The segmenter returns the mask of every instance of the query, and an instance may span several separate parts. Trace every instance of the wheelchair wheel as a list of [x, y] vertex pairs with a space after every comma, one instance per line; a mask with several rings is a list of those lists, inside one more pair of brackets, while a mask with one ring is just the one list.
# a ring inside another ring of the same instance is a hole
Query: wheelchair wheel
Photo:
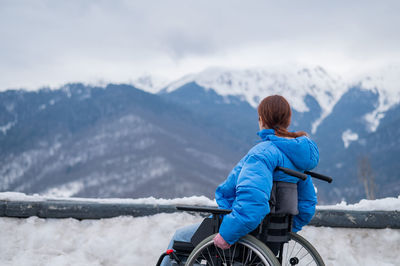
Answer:
[[189, 256], [185, 265], [190, 266], [210, 265], [239, 266], [245, 265], [249, 266], [253, 266], [257, 265], [262, 266], [279, 266], [280, 264], [270, 249], [264, 244], [251, 235], [246, 235], [228, 249], [224, 250], [217, 248], [212, 241], [216, 234], [215, 234], [208, 237], [198, 244]]
[[288, 243], [284, 244], [282, 258], [282, 265], [294, 265], [299, 266], [304, 265], [325, 266], [325, 265], [321, 257], [315, 248], [305, 239], [299, 235], [295, 233], [289, 233], [290, 239]]

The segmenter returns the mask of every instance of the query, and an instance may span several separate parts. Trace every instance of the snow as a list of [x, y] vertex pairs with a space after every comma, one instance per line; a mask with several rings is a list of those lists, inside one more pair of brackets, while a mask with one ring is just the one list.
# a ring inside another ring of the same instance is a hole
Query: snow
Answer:
[[71, 181], [73, 182], [66, 183], [58, 187], [51, 188], [47, 190], [47, 191], [43, 193], [48, 196], [59, 197], [70, 197], [76, 194], [84, 188], [84, 182], [82, 181]]
[[[164, 252], [175, 230], [180, 227], [201, 221], [201, 217], [183, 213], [159, 214], [152, 216], [135, 218], [129, 217], [120, 217], [108, 219], [79, 221], [74, 219], [43, 219], [36, 217], [31, 217], [27, 219], [5, 218], [0, 218], [0, 227], [2, 231], [0, 245], [0, 264], [5, 266], [30, 265], [34, 266], [38, 265], [101, 265], [106, 266], [133, 265], [142, 266], [155, 265], [160, 254]], [[305, 227], [300, 233], [316, 247], [325, 261], [326, 265], [396, 265], [400, 251], [400, 230], [390, 229], [350, 229], [319, 227]]]
[[398, 265], [398, 254], [400, 254], [400, 230], [390, 229], [350, 229], [342, 228], [314, 227], [307, 226], [299, 233], [304, 237], [316, 248], [324, 260], [325, 264], [329, 266], [343, 265], [354, 266], [362, 265], [367, 266], [379, 265], [381, 266]]
[[309, 95], [313, 96], [318, 102], [321, 107], [322, 111], [320, 118], [315, 121], [313, 125], [313, 133], [315, 133], [319, 124], [330, 114], [334, 106], [344, 93], [348, 90], [350, 83], [344, 82], [340, 76], [330, 74], [321, 67], [310, 68], [299, 68], [297, 65], [292, 67], [276, 68], [259, 68], [245, 69], [209, 68], [204, 71], [194, 75], [188, 75], [168, 86], [165, 91], [170, 92], [189, 82], [195, 82], [199, 85], [207, 89], [212, 89], [222, 96], [234, 95], [245, 99], [249, 104], [255, 108], [263, 98], [269, 95], [278, 94], [287, 98], [291, 105], [296, 111], [305, 112], [309, 110], [305, 102], [305, 97]]
[[319, 66], [306, 68], [296, 65], [291, 66], [272, 67], [262, 67], [246, 69], [216, 68], [218, 67], [209, 68], [199, 73], [187, 75], [180, 79], [169, 84], [166, 88], [166, 92], [171, 92], [190, 82], [194, 82], [208, 90], [212, 89], [222, 96], [236, 96], [246, 101], [255, 108], [263, 98], [269, 95], [278, 94], [287, 98], [293, 108], [299, 112], [305, 112], [309, 110], [305, 102], [305, 98], [308, 94], [316, 99], [322, 110], [321, 116], [312, 123], [312, 133], [314, 134], [323, 120], [332, 112], [333, 108], [343, 95], [352, 87], [358, 87], [379, 94], [378, 103], [374, 111], [364, 117], [370, 131], [376, 131], [380, 121], [389, 109], [400, 102], [399, 72], [400, 74], [400, 66], [389, 66], [381, 69], [369, 70], [367, 74], [350, 75], [346, 78], [330, 72]]
[[8, 122], [8, 123], [2, 126], [0, 126], [0, 130], [3, 134], [4, 135], [8, 134], [7, 133], [7, 131], [9, 131], [17, 122], [15, 121], [11, 121], [13, 122]]
[[179, 198], [169, 199], [157, 199], [153, 197], [135, 199], [125, 198], [110, 198], [106, 199], [102, 198], [89, 198], [67, 197], [55, 197], [50, 195], [46, 196], [36, 194], [32, 195], [27, 195], [23, 193], [15, 192], [0, 192], [0, 200], [9, 201], [35, 201], [58, 200], [83, 201], [102, 203], [115, 203], [138, 204], [161, 205], [170, 205], [185, 204], [189, 205], [210, 206], [217, 206], [215, 200], [211, 200], [204, 196], [196, 196]]
[[168, 80], [162, 77], [147, 74], [137, 78], [133, 81], [131, 82], [133, 86], [137, 88], [145, 91], [151, 93], [157, 93], [168, 84]]
[[66, 95], [68, 98], [71, 98], [72, 94], [71, 92], [71, 88], [69, 84], [67, 84], [63, 86], [62, 85], [61, 89]]
[[349, 204], [349, 205], [344, 201], [338, 204], [334, 205], [329, 205], [317, 206], [317, 209], [325, 209], [344, 210], [367, 211], [400, 211], [400, 196], [396, 197], [398, 198], [393, 197], [383, 198], [384, 199], [368, 200], [364, 199], [362, 200], [358, 203], [354, 204]]
[[353, 132], [349, 129], [348, 129], [342, 133], [342, 138], [344, 145], [345, 148], [348, 148], [351, 142], [356, 141], [357, 141], [359, 137], [358, 134]]
[[377, 131], [376, 130], [379, 125], [380, 120], [385, 116], [385, 112], [395, 105], [400, 103], [400, 87], [399, 82], [400, 70], [400, 66], [394, 66], [392, 65], [376, 70], [374, 74], [363, 78], [361, 82], [361, 86], [366, 89], [373, 91], [379, 95], [378, 105], [375, 110], [367, 114], [364, 118], [369, 125], [369, 130], [372, 132]]
[[[46, 145], [43, 142], [41, 147], [25, 151], [18, 155], [10, 154], [4, 158], [0, 167], [0, 175], [3, 180], [0, 184], [0, 190], [7, 190], [13, 183], [17, 183], [30, 168], [38, 164], [40, 160], [44, 161], [55, 154], [61, 148], [61, 144], [57, 140], [58, 136], [52, 144]], [[33, 182], [36, 180], [32, 179], [21, 183], [22, 184], [18, 187], [14, 189], [18, 190], [23, 190]], [[57, 166], [56, 164], [52, 164], [48, 166], [42, 171], [44, 171], [51, 168]]]
[[73, 219], [44, 219], [33, 217], [26, 219], [0, 218], [0, 227], [2, 231], [0, 246], [0, 264], [4, 266], [9, 265], [87, 265], [135, 265], [142, 266], [155, 265], [158, 257], [167, 245], [174, 231], [181, 226], [199, 221], [199, 217], [183, 213], [173, 215], [161, 214], [148, 217], [133, 218], [129, 217], [120, 217], [109, 219], [80, 221]]
[[[119, 217], [107, 219], [79, 221], [71, 218], [65, 219], [44, 219], [35, 217], [24, 219], [0, 217], [1, 238], [0, 245], [0, 265], [8, 266], [27, 265], [104, 265], [136, 265], [141, 266], [154, 265], [162, 252], [164, 252], [174, 232], [180, 227], [201, 221], [202, 217], [182, 212], [170, 214], [163, 213], [151, 216], [141, 217]], [[317, 248], [327, 265], [397, 265], [398, 257], [400, 253], [400, 230], [394, 229], [353, 229], [306, 226], [300, 233]], [[156, 199], [152, 197], [137, 199], [94, 199], [72, 198], [58, 198], [12, 192], [2, 192], [0, 196], [0, 200], [11, 201], [43, 201], [57, 199], [98, 202], [103, 203], [125, 203], [171, 205], [182, 204], [209, 206], [216, 206], [215, 201], [202, 196], [198, 196], [173, 199]], [[367, 210], [395, 210], [400, 211], [400, 196], [375, 200], [361, 200], [358, 204], [347, 205], [344, 201], [336, 205], [318, 206], [318, 209]]]
[[213, 168], [221, 170], [225, 170], [228, 172], [230, 171], [231, 167], [230, 165], [225, 164], [221, 158], [211, 153], [208, 153], [204, 152], [191, 148], [186, 148], [185, 151], [190, 154], [197, 158], [199, 160]]

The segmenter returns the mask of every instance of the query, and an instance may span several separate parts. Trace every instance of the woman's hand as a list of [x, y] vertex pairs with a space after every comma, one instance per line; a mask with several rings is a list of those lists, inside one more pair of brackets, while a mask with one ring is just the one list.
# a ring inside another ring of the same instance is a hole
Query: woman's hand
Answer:
[[231, 245], [227, 243], [219, 233], [214, 237], [213, 241], [214, 239], [214, 245], [224, 250], [230, 248], [231, 246]]

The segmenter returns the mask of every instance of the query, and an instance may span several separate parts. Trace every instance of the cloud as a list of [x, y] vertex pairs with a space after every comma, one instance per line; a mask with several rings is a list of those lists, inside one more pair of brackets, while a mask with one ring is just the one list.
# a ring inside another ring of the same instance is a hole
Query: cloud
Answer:
[[129, 1], [0, 1], [0, 33], [2, 37], [0, 44], [0, 89], [24, 87], [33, 88], [45, 85], [55, 85], [70, 81], [86, 81], [107, 80], [117, 82], [127, 82], [144, 73], [152, 73], [174, 79], [190, 72], [196, 72], [212, 65], [238, 67], [261, 66], [286, 63], [317, 64], [343, 72], [353, 69], [373, 67], [400, 62], [400, 37], [397, 33], [400, 25], [398, 1], [330, 1], [247, 1], [227, 0], [213, 1], [209, 0]]

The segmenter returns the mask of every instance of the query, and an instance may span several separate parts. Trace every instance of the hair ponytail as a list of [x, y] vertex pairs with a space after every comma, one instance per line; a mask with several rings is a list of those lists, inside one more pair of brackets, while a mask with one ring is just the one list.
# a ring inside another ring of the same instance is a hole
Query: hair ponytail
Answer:
[[291, 132], [287, 131], [291, 121], [291, 109], [289, 104], [285, 98], [279, 95], [274, 95], [266, 97], [262, 100], [258, 107], [258, 114], [261, 119], [261, 121], [264, 126], [275, 130], [275, 135], [282, 137], [290, 137], [295, 138], [307, 135], [305, 131]]
[[286, 131], [288, 130], [277, 126], [275, 128], [274, 126], [275, 134], [275, 135], [283, 137], [288, 137], [295, 138], [308, 135], [307, 134], [307, 133], [303, 131], [292, 132]]

